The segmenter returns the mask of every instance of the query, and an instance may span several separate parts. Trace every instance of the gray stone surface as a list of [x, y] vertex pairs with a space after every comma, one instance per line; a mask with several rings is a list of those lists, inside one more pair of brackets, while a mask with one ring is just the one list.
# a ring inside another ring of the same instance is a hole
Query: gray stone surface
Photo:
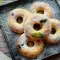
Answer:
[[[22, 2], [18, 3], [20, 2], [15, 2], [13, 5], [13, 3], [7, 6], [7, 5], [3, 7], [0, 8], [0, 23], [2, 27], [2, 29], [4, 33], [4, 35], [6, 39], [7, 45], [8, 43], [9, 50], [11, 54], [11, 56], [14, 58], [12, 59], [17, 58], [15, 60], [19, 59], [20, 58], [22, 60], [28, 60], [26, 58], [21, 55], [18, 51], [16, 47], [16, 43], [15, 43], [18, 38], [18, 35], [10, 30], [8, 27], [7, 20], [8, 22], [8, 13], [12, 10], [16, 8], [24, 8], [29, 10], [29, 8], [34, 1], [43, 1], [49, 4], [52, 8], [53, 14], [53, 18], [55, 18], [60, 19], [60, 11], [58, 6], [55, 1], [56, 0], [29, 0], [29, 2], [27, 1], [20, 3]], [[40, 56], [36, 59], [33, 60], [40, 60], [52, 55], [60, 53], [60, 44], [55, 44], [57, 45], [47, 45], [44, 50], [44, 51], [41, 56]]]
[[7, 56], [11, 57], [9, 51], [7, 47], [7, 45], [5, 41], [3, 33], [1, 29], [0, 30], [0, 51], [7, 55]]

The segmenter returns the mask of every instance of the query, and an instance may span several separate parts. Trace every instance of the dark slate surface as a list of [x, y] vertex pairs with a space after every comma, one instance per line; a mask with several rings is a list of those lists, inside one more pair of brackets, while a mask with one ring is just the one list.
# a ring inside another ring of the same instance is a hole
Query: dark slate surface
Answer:
[[18, 0], [0, 0], [0, 6], [13, 2]]
[[59, 8], [60, 6], [60, 0], [56, 0], [56, 3], [57, 1]]
[[[15, 43], [18, 38], [17, 34], [11, 31], [8, 27], [7, 21], [8, 19], [8, 13], [12, 10], [16, 8], [24, 8], [29, 10], [29, 8], [34, 1], [43, 1], [49, 4], [50, 4], [51, 8], [52, 6], [53, 14], [53, 18], [55, 18], [60, 19], [60, 10], [58, 6], [55, 1], [56, 0], [28, 0], [30, 1], [26, 0], [25, 3], [23, 0], [19, 2], [15, 2], [4, 6], [0, 7], [0, 25], [2, 26], [2, 30], [4, 34], [6, 41], [7, 44], [12, 57], [14, 60], [28, 60], [20, 54], [19, 53], [17, 49], [16, 48], [16, 43]], [[44, 51], [41, 56], [36, 59], [33, 60], [40, 60], [52, 55], [60, 53], [60, 44], [55, 44], [57, 45], [47, 45], [44, 50]]]

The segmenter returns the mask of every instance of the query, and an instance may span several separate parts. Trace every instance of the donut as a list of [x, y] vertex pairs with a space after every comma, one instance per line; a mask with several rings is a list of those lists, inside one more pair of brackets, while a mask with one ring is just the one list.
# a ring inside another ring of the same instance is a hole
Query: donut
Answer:
[[33, 39], [40, 38], [44, 38], [46, 34], [46, 36], [48, 36], [51, 30], [51, 23], [48, 17], [44, 16], [41, 14], [33, 14], [26, 19], [28, 19], [25, 23], [24, 21], [23, 27], [24, 25], [24, 33], [28, 36]]
[[8, 16], [8, 27], [14, 32], [19, 33], [23, 33], [24, 31], [23, 25], [23, 21], [26, 20], [26, 19], [31, 13], [28, 11], [24, 9], [18, 9], [20, 8], [16, 9], [15, 9], [10, 12]]
[[58, 43], [60, 40], [60, 21], [59, 21], [56, 19], [50, 19], [51, 23], [51, 31], [49, 35], [45, 37], [47, 38], [45, 39], [47, 43], [54, 44]]
[[[31, 38], [27, 38], [27, 36], [25, 35], [25, 33], [22, 34], [18, 39], [16, 42], [16, 46], [18, 50], [20, 53], [27, 58], [30, 58], [32, 59], [38, 57], [39, 55], [42, 54], [43, 51], [44, 50], [44, 43], [43, 40], [40, 39], [40, 40], [38, 39], [38, 41], [37, 40], [33, 40]], [[39, 41], [39, 42], [38, 42]]]
[[31, 10], [32, 12], [42, 14], [48, 16], [50, 19], [52, 16], [52, 10], [49, 4], [48, 4], [44, 2], [35, 2], [35, 4], [34, 2], [30, 8], [30, 12]]

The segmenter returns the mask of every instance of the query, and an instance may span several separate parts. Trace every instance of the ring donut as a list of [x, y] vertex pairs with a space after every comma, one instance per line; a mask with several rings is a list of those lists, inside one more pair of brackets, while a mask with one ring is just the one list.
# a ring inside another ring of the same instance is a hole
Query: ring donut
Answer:
[[41, 14], [34, 14], [30, 16], [28, 16], [30, 17], [26, 19], [28, 19], [25, 23], [24, 21], [24, 25], [22, 26], [24, 26], [24, 30], [25, 34], [31, 38], [33, 38], [34, 39], [39, 37], [40, 38], [44, 38], [45, 35], [48, 36], [51, 30], [51, 24], [49, 19]]
[[8, 18], [8, 27], [13, 31], [17, 33], [23, 33], [24, 31], [23, 24], [24, 18], [26, 21], [26, 18], [30, 15], [28, 14], [32, 14], [30, 12], [24, 9], [18, 9], [20, 8], [16, 9], [15, 9], [10, 12]]
[[49, 17], [50, 19], [52, 16], [52, 10], [49, 4], [42, 2], [36, 2], [34, 3], [33, 3], [30, 9], [32, 12], [37, 12], [35, 13], [43, 14]]
[[[18, 38], [18, 40], [16, 41], [16, 44], [19, 51], [24, 56], [28, 58], [35, 58], [38, 57], [38, 55], [40, 55], [43, 52], [43, 49], [44, 49], [44, 43], [43, 43], [43, 40], [39, 40], [38, 41], [36, 40], [35, 41], [30, 39], [31, 39], [26, 37], [26, 35], [25, 34], [23, 34]], [[39, 41], [39, 42], [38, 42]]]
[[51, 31], [49, 35], [47, 36], [45, 40], [49, 43], [51, 44], [55, 44], [60, 41], [60, 21], [59, 21], [55, 19], [50, 19], [51, 23], [51, 27], [52, 25], [51, 30]]

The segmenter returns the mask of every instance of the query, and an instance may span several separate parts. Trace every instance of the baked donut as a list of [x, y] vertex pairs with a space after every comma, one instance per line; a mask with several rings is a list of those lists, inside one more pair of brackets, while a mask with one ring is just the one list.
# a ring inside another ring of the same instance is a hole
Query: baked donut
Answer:
[[34, 14], [32, 15], [27, 18], [28, 19], [25, 23], [24, 21], [23, 27], [24, 25], [24, 31], [26, 35], [33, 39], [40, 38], [44, 38], [46, 34], [46, 36], [48, 36], [51, 30], [51, 24], [49, 19], [47, 18], [49, 17], [46, 17], [41, 14]]
[[20, 8], [16, 9], [15, 9], [10, 12], [8, 18], [8, 27], [13, 31], [17, 33], [23, 33], [24, 31], [23, 25], [23, 21], [26, 20], [26, 19], [31, 13], [28, 11], [24, 9], [18, 9]]
[[51, 31], [49, 35], [45, 37], [47, 38], [45, 40], [48, 42], [46, 43], [54, 44], [58, 43], [60, 40], [60, 21], [59, 21], [56, 19], [50, 19], [51, 23]]
[[52, 10], [49, 4], [42, 2], [37, 2], [33, 3], [30, 9], [31, 11], [36, 13], [43, 14], [49, 17], [50, 19], [52, 16]]
[[44, 47], [44, 43], [43, 40], [39, 40], [39, 38], [37, 42], [37, 40], [31, 40], [31, 38], [26, 38], [28, 37], [24, 34], [22, 34], [18, 39], [16, 42], [16, 44], [17, 48], [22, 55], [28, 58], [32, 58], [30, 59], [38, 57], [38, 55], [40, 55], [43, 51]]

